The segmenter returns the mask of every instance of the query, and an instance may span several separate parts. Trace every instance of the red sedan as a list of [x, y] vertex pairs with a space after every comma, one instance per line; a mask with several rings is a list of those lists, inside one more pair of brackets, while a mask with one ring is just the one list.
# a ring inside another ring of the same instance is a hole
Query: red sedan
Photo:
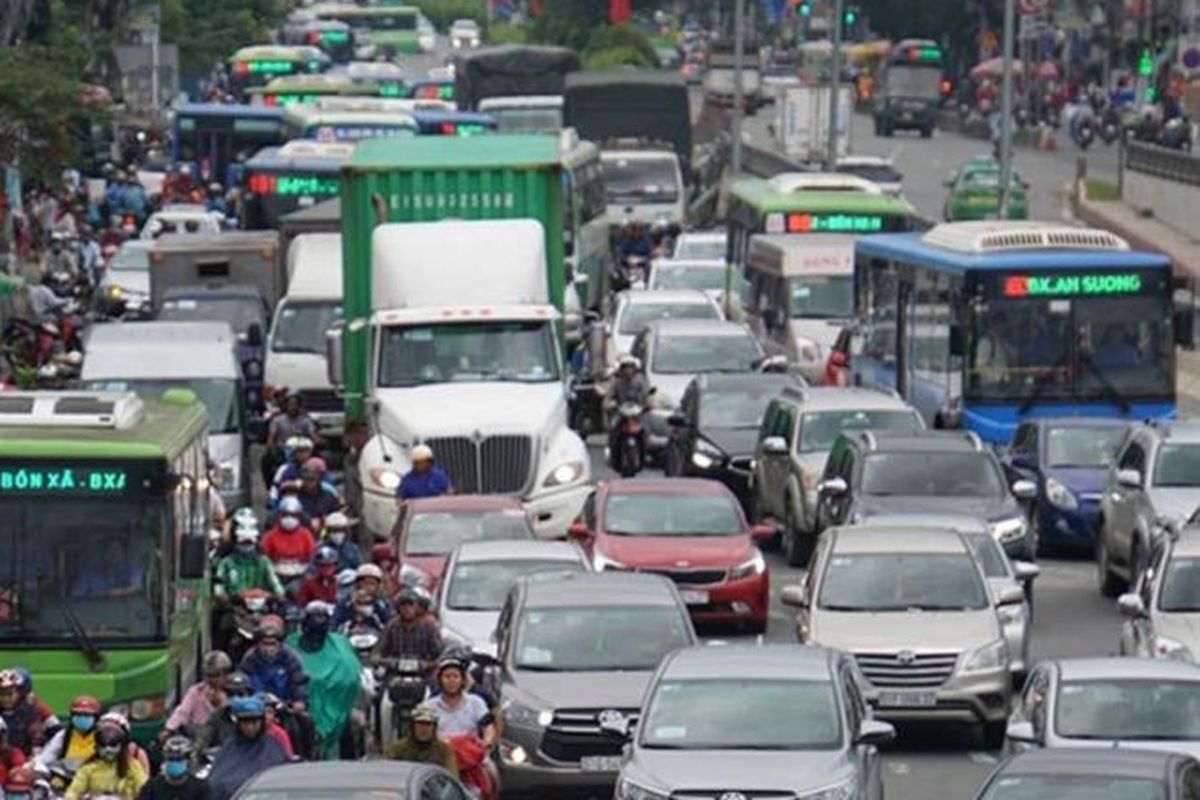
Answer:
[[769, 599], [769, 571], [756, 542], [768, 539], [775, 532], [768, 526], [750, 526], [736, 498], [724, 485], [711, 480], [676, 478], [652, 480], [618, 480], [601, 484], [584, 507], [582, 519], [571, 526], [570, 536], [583, 544], [596, 570], [629, 570], [662, 574], [674, 580], [696, 623], [739, 623], [756, 634], [766, 630]]
[[436, 596], [450, 554], [460, 543], [474, 541], [529, 540], [534, 538], [533, 525], [529, 514], [519, 501], [509, 497], [489, 495], [451, 495], [410, 500], [403, 503], [393, 531], [393, 542], [399, 563], [399, 583], [407, 585], [418, 584]]

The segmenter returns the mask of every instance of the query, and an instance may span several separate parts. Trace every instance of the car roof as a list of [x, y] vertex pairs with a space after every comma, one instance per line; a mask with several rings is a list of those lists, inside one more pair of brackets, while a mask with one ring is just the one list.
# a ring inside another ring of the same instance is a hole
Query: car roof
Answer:
[[427, 512], [476, 511], [518, 509], [524, 511], [524, 506], [516, 498], [500, 495], [476, 495], [464, 494], [422, 498], [407, 500], [406, 504], [412, 513]]
[[961, 536], [946, 530], [933, 530], [900, 526], [890, 527], [874, 526], [866, 529], [855, 527], [835, 529], [833, 552], [838, 554], [857, 553], [930, 553], [949, 554], [968, 553], [968, 548]]
[[422, 764], [383, 760], [348, 762], [341, 765], [324, 762], [297, 762], [274, 767], [258, 774], [237, 793], [240, 797], [268, 790], [316, 789], [332, 791], [358, 789], [385, 791], [390, 793], [403, 792], [415, 771], [429, 768]]
[[677, 601], [673, 586], [666, 577], [645, 573], [608, 572], [600, 573], [586, 573], [582, 572], [551, 580], [523, 583], [526, 605], [541, 608], [567, 607], [624, 606], [636, 605], [676, 607]]
[[625, 297], [624, 302], [629, 305], [699, 305], [712, 306], [712, 301], [709, 296], [698, 290], [690, 289], [657, 289], [651, 290], [627, 291], [623, 293]]
[[1160, 435], [1163, 439], [1175, 442], [1190, 443], [1200, 442], [1200, 419], [1181, 419], [1167, 423], [1143, 424], [1140, 428]]
[[1181, 529], [1172, 547], [1172, 556], [1189, 557], [1200, 556], [1200, 526], [1188, 525]]
[[693, 381], [701, 393], [718, 393], [743, 389], [772, 389], [781, 390], [787, 386], [804, 386], [802, 379], [797, 375], [786, 373], [701, 373]]
[[831, 680], [836, 652], [825, 648], [796, 644], [730, 644], [721, 646], [699, 645], [676, 651], [665, 664], [661, 677], [665, 679], [684, 679], [689, 680], [718, 678], [745, 679]]
[[999, 770], [999, 774], [1048, 775], [1093, 775], [1103, 777], [1117, 777], [1163, 779], [1169, 763], [1182, 757], [1178, 754], [1158, 751], [1113, 748], [1093, 749], [1067, 748], [1048, 748], [1026, 751], [1008, 759]]
[[856, 440], [866, 440], [872, 452], [982, 452], [977, 439], [963, 432], [921, 430], [913, 431], [879, 430], [867, 430], [849, 435]]
[[704, 336], [741, 337], [752, 335], [746, 326], [740, 323], [719, 319], [661, 319], [649, 323], [648, 328], [657, 336], [699, 337]]
[[581, 562], [580, 549], [572, 543], [560, 541], [518, 540], [486, 541], [465, 542], [457, 546], [457, 559], [458, 563], [500, 560], [535, 560]]
[[878, 515], [870, 517], [867, 521], [855, 525], [855, 530], [874, 530], [878, 529], [892, 531], [898, 529], [937, 532], [971, 534], [988, 533], [987, 523], [979, 516], [915, 512]]
[[911, 410], [910, 406], [898, 396], [884, 391], [862, 387], [804, 387], [797, 396], [786, 392], [783, 397], [801, 401], [805, 412], [832, 410], [846, 411], [893, 410]]
[[680, 233], [676, 241], [689, 240], [716, 241], [727, 240], [727, 232], [724, 230], [701, 230], [699, 231], [688, 231]]
[[1056, 661], [1061, 680], [1096, 680], [1113, 679], [1154, 680], [1179, 679], [1200, 681], [1200, 672], [1193, 664], [1169, 659], [1164, 659], [1115, 656], [1061, 659]]
[[669, 477], [671, 478], [638, 478], [616, 479], [604, 483], [607, 494], [638, 494], [725, 495], [725, 486], [717, 481], [701, 478]]

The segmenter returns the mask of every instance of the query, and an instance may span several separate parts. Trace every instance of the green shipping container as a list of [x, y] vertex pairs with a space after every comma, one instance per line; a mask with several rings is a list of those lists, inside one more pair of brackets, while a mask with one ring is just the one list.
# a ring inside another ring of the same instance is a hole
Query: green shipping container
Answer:
[[[492, 135], [484, 137], [429, 137], [369, 139], [359, 143], [349, 164], [343, 168], [341, 193], [344, 274], [344, 385], [347, 416], [355, 421], [363, 419], [368, 360], [368, 327], [354, 321], [366, 322], [373, 312], [370, 262], [372, 229], [378, 224], [393, 222], [424, 222], [451, 219], [473, 220], [536, 219], [545, 231], [549, 292], [553, 303], [561, 312], [565, 286], [563, 231], [563, 182], [559, 138], [548, 135]], [[481, 244], [480, 259], [487, 258], [486, 243]]]

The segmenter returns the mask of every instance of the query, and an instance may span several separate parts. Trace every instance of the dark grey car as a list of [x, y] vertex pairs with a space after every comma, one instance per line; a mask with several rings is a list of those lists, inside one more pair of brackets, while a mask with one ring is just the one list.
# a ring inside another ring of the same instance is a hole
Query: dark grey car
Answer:
[[1200, 764], [1193, 758], [1174, 753], [1105, 749], [1099, 750], [1064, 749], [1026, 752], [1003, 761], [980, 789], [974, 800], [1113, 800], [1131, 798], [1142, 800], [1186, 800], [1200, 796]]
[[688, 796], [713, 797], [830, 797], [877, 800], [883, 797], [878, 746], [894, 737], [892, 725], [873, 719], [863, 696], [851, 656], [830, 649], [794, 645], [694, 647], [668, 656], [653, 680], [617, 786], [616, 798], [672, 798], [685, 789]]

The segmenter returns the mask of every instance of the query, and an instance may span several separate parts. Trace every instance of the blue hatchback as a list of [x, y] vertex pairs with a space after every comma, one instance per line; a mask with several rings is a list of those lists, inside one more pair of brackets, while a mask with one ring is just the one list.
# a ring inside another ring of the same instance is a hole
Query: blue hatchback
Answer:
[[1030, 512], [1030, 518], [1038, 534], [1039, 548], [1043, 550], [1055, 547], [1090, 550], [1094, 546], [1096, 518], [1110, 465], [1130, 426], [1126, 420], [1080, 417], [1048, 417], [1023, 420], [1016, 430], [1011, 448], [1002, 460], [1010, 481], [1023, 478], [1036, 482], [1038, 490]]

